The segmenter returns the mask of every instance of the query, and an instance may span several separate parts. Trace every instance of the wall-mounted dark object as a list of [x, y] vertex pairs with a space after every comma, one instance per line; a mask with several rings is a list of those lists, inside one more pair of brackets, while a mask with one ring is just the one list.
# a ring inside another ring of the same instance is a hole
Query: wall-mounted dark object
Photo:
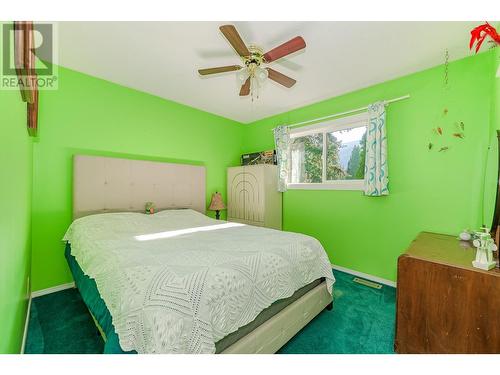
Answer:
[[[500, 150], [500, 130], [496, 130], [491, 133], [487, 151], [486, 161], [484, 169], [483, 183], [482, 212], [482, 227], [488, 229], [496, 245], [500, 247]], [[500, 268], [499, 263], [498, 250], [492, 253], [496, 259], [496, 267]]]
[[20, 89], [22, 100], [27, 103], [27, 125], [29, 136], [36, 136], [38, 127], [38, 97], [37, 76], [35, 68], [36, 58], [35, 60], [33, 25], [32, 21], [14, 21], [14, 61]]
[[[494, 207], [495, 207], [494, 211], [492, 224], [490, 228], [490, 232], [495, 241], [496, 245], [499, 246], [500, 244], [500, 130], [496, 130], [497, 139], [498, 143], [498, 166], [496, 184], [496, 194], [495, 203]], [[500, 268], [500, 255], [497, 250], [497, 268]]]

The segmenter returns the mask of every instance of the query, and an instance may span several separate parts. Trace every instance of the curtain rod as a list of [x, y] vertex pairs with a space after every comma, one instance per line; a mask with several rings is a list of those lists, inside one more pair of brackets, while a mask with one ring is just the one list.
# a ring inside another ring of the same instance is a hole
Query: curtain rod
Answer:
[[[342, 116], [362, 111], [368, 109], [368, 105], [360, 108], [344, 112], [334, 114], [314, 119], [301, 122], [289, 125], [287, 126], [290, 127], [294, 127], [311, 123]], [[384, 101], [386, 105], [392, 103], [410, 98], [410, 94]], [[275, 129], [270, 129], [273, 130]]]

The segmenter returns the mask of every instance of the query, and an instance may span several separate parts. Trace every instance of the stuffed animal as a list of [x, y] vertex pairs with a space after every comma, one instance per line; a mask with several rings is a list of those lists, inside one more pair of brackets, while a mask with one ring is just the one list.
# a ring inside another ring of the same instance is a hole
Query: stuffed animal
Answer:
[[147, 202], [145, 208], [145, 213], [148, 214], [154, 214], [154, 203], [152, 202]]

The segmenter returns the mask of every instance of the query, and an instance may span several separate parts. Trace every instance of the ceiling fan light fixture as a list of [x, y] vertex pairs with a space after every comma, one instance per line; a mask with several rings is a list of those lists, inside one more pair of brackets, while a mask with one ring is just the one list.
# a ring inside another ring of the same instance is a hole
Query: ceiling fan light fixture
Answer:
[[240, 85], [244, 83], [249, 77], [250, 76], [249, 72], [247, 68], [243, 68], [239, 70], [236, 75]]
[[302, 37], [298, 36], [265, 53], [262, 49], [255, 45], [246, 46], [236, 29], [233, 25], [223, 25], [218, 28], [239, 56], [244, 66], [234, 65], [198, 70], [200, 75], [207, 75], [232, 71], [237, 71], [236, 75], [237, 81], [240, 86], [239, 97], [251, 95], [253, 101], [254, 97], [258, 98], [259, 94], [259, 90], [268, 78], [288, 88], [292, 87], [297, 81], [283, 74], [268, 67], [264, 68], [260, 65], [269, 63], [291, 54], [306, 47], [305, 42]]
[[268, 76], [268, 71], [265, 69], [259, 66], [255, 68], [254, 73], [255, 77], [259, 83], [263, 83], [267, 80]]

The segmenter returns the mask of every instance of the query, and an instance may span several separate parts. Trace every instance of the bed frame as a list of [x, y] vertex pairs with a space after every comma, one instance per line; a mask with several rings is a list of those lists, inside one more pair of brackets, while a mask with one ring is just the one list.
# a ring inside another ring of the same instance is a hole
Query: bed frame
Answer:
[[82, 155], [75, 155], [73, 161], [73, 219], [92, 214], [110, 212], [145, 212], [146, 202], [153, 202], [157, 210], [180, 208], [190, 208], [204, 214], [206, 206], [206, 174], [204, 166], [200, 166], [149, 161]]
[[[92, 214], [110, 212], [144, 212], [146, 202], [153, 202], [157, 209], [180, 208], [190, 208], [205, 214], [206, 200], [206, 176], [205, 167], [190, 165], [83, 155], [75, 155], [73, 162], [73, 218], [77, 218]], [[325, 308], [332, 309], [332, 297], [327, 289], [326, 282], [323, 282], [227, 348], [222, 353], [242, 354], [275, 353]]]

